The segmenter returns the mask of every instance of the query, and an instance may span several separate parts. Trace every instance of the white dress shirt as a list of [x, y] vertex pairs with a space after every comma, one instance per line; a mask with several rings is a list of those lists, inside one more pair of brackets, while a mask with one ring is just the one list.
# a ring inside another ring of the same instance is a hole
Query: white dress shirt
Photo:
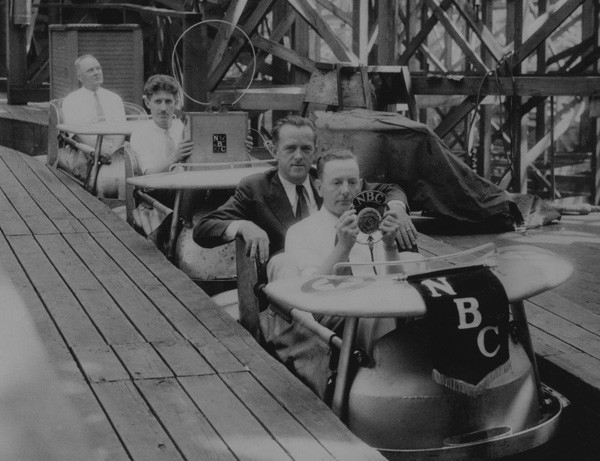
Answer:
[[[323, 206], [320, 210], [290, 227], [286, 235], [285, 244], [285, 252], [297, 266], [300, 271], [301, 275], [310, 275], [315, 273], [316, 271], [335, 248], [336, 231], [335, 227], [339, 218], [334, 215]], [[350, 249], [349, 262], [367, 262], [372, 261], [369, 246], [357, 243]], [[385, 261], [385, 253], [382, 240], [374, 244], [374, 261]], [[369, 266], [353, 268], [353, 275], [374, 275], [373, 269]]]
[[[80, 125], [84, 125], [98, 121], [94, 92], [82, 86], [68, 95], [63, 99], [62, 108], [65, 123]], [[123, 102], [120, 96], [115, 93], [100, 87], [96, 92], [106, 120], [125, 120], [126, 118]], [[124, 140], [124, 136], [120, 135], [113, 136], [104, 136], [103, 141], [102, 153], [109, 154], [121, 146]], [[77, 138], [82, 142], [90, 146], [94, 147], [96, 143], [96, 135], [77, 135]]]
[[167, 130], [160, 127], [152, 120], [143, 121], [132, 133], [130, 140], [130, 145], [137, 159], [142, 174], [146, 174], [147, 170], [165, 161], [170, 154], [169, 150], [175, 148], [182, 141], [184, 126], [180, 119], [174, 119], [171, 127]]

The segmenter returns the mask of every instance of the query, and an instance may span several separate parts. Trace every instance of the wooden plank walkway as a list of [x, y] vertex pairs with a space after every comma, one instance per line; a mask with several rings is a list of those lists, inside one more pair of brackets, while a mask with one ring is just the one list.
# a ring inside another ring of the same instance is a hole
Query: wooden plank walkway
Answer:
[[0, 265], [5, 269], [30, 312], [61, 385], [81, 419], [81, 423], [89, 437], [89, 445], [99, 459], [122, 460], [197, 460], [220, 459], [261, 460], [353, 460], [384, 459], [354, 436], [321, 401], [282, 366], [266, 353], [242, 327], [223, 312], [188, 278], [165, 259], [163, 255], [104, 205], [62, 174], [29, 157], [0, 146]]

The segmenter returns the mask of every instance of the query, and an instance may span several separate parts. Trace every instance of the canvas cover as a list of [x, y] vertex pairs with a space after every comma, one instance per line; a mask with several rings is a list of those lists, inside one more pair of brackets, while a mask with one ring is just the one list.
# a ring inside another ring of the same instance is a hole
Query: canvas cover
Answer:
[[502, 231], [513, 230], [515, 225], [523, 224], [523, 217], [511, 195], [477, 174], [454, 154], [427, 125], [413, 121], [397, 113], [379, 112], [362, 109], [341, 112], [315, 112], [319, 152], [333, 148], [348, 148], [357, 155], [363, 178], [370, 181], [398, 183], [405, 191], [409, 199], [411, 211], [422, 211], [424, 215], [444, 218], [448, 225], [471, 231]]

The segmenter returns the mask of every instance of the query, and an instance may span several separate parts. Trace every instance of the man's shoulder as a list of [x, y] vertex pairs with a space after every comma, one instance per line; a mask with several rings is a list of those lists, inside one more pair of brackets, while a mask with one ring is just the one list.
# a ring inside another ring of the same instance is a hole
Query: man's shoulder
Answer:
[[68, 102], [73, 99], [78, 97], [79, 95], [83, 94], [84, 90], [81, 86], [80, 88], [77, 89], [72, 91], [65, 96], [64, 96], [63, 100], [63, 104], [66, 102]]
[[150, 132], [150, 131], [153, 127], [154, 121], [151, 119], [147, 119], [149, 120], [144, 120], [136, 121], [135, 127], [132, 129], [132, 133], [131, 136], [133, 137], [140, 134], [146, 134]]
[[250, 175], [246, 177], [241, 180], [238, 187], [249, 188], [254, 189], [264, 187], [270, 184], [272, 180], [276, 177], [277, 173], [277, 169], [276, 167], [263, 172], [257, 173]]

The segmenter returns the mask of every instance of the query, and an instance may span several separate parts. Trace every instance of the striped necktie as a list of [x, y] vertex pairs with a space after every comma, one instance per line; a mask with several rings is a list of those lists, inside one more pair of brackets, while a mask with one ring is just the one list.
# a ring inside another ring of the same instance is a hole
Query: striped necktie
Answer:
[[93, 91], [94, 96], [95, 110], [97, 118], [100, 120], [104, 120], [105, 118], [105, 114], [101, 104], [99, 98], [97, 91]]
[[165, 149], [166, 155], [167, 157], [171, 155], [175, 150], [175, 144], [168, 130], [163, 130], [165, 138]]

